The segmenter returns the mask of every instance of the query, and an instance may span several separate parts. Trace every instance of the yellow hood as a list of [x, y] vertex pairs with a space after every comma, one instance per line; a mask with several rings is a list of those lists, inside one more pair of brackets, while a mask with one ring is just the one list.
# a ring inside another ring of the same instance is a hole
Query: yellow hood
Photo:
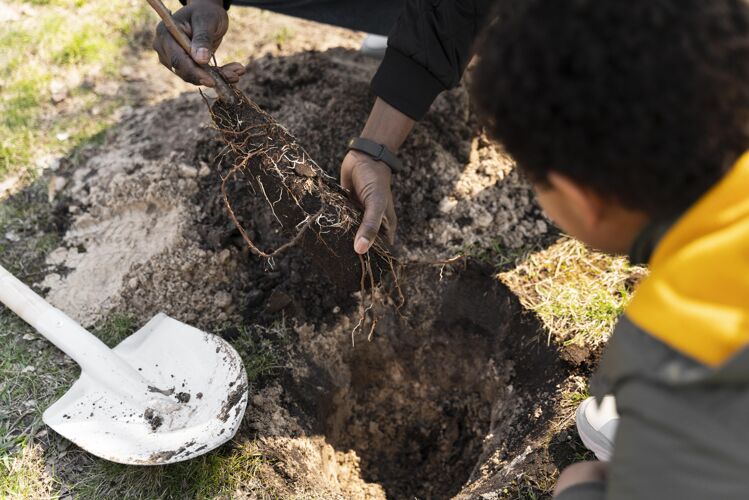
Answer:
[[714, 366], [721, 364], [749, 343], [749, 152], [743, 156], [726, 176], [679, 219], [657, 246], [649, 264], [651, 273], [640, 285], [627, 311], [627, 315], [636, 325], [675, 349], [707, 365]]

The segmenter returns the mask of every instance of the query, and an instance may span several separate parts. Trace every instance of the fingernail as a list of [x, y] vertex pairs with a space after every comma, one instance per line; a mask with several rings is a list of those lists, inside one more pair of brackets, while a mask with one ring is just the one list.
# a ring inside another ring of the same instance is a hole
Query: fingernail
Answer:
[[199, 48], [196, 53], [196, 58], [202, 62], [206, 62], [210, 59], [210, 55], [209, 51], [205, 48]]
[[370, 240], [364, 237], [360, 237], [356, 239], [354, 247], [356, 253], [361, 254], [365, 254], [368, 250], [371, 244]]
[[214, 85], [214, 82], [211, 80], [204, 78], [200, 80], [200, 84], [204, 86], [211, 87], [215, 86]]

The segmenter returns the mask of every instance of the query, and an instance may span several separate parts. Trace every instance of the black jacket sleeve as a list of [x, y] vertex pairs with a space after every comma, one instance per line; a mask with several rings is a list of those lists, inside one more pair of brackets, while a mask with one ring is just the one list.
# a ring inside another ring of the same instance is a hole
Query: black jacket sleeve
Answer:
[[[232, 0], [222, 0], [224, 9], [227, 10], [228, 10], [232, 3]], [[182, 5], [186, 5], [186, 0], [179, 0]]]
[[408, 0], [389, 36], [386, 54], [372, 82], [372, 92], [392, 106], [414, 119], [421, 119], [440, 92], [457, 86], [472, 54], [473, 43], [489, 14], [493, 0]]

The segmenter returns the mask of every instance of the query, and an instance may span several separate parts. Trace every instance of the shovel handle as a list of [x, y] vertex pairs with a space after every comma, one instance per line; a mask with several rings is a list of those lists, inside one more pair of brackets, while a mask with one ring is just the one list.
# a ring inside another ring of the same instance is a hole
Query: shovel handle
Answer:
[[[159, 15], [168, 31], [187, 54], [191, 54], [191, 41], [174, 20], [169, 10], [161, 0], [146, 0], [149, 4], [156, 12]], [[217, 68], [206, 64], [198, 64], [202, 69], [206, 71], [212, 76], [216, 83], [216, 91], [220, 100], [232, 104], [236, 103], [236, 96]]]
[[78, 363], [82, 371], [104, 385], [109, 385], [114, 392], [127, 396], [146, 391], [148, 383], [140, 374], [107, 347], [104, 343], [58, 309], [48, 303], [4, 268], [0, 265], [0, 301], [66, 354]]

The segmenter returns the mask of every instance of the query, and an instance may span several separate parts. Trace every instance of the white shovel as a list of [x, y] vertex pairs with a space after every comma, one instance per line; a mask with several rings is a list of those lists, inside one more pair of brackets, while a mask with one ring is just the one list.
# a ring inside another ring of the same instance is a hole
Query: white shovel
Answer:
[[187, 460], [214, 449], [232, 438], [240, 426], [247, 402], [247, 377], [241, 358], [235, 350], [221, 338], [201, 331], [161, 314], [111, 350], [102, 342], [63, 313], [49, 304], [0, 266], [0, 301], [81, 366], [81, 375], [66, 394], [44, 412], [43, 421], [58, 433], [94, 455], [118, 463], [147, 465], [166, 464]]

